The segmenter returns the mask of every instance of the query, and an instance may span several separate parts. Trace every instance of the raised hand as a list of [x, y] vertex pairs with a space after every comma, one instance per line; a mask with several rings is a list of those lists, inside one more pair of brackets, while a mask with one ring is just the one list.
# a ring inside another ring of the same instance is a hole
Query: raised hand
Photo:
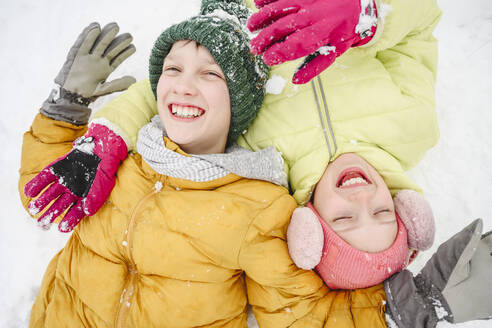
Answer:
[[377, 14], [375, 5], [373, 0], [260, 0], [256, 0], [254, 4], [261, 9], [251, 16], [248, 22], [248, 28], [252, 31], [263, 29], [251, 42], [252, 53], [259, 54], [263, 53], [263, 59], [267, 65], [275, 65], [307, 56], [295, 73], [292, 82], [296, 84], [302, 84], [307, 82], [331, 65], [335, 59], [351, 47], [361, 45], [369, 42], [375, 32], [377, 23]]
[[[59, 225], [59, 231], [69, 232], [87, 215], [93, 215], [105, 202], [115, 183], [115, 174], [121, 162], [127, 155], [127, 148], [123, 139], [105, 125], [92, 123], [84, 136], [74, 141], [72, 150], [46, 167], [25, 186], [24, 193], [31, 198], [38, 197], [29, 204], [30, 214], [36, 214], [44, 209], [52, 202], [51, 206], [37, 219], [42, 228], [48, 228], [57, 217], [67, 211]], [[63, 66], [55, 79], [56, 86], [42, 106], [41, 113], [50, 118], [78, 125], [86, 124], [91, 112], [88, 105], [98, 97], [128, 88], [136, 80], [132, 77], [127, 76], [107, 82], [108, 76], [127, 58], [135, 52], [131, 35], [127, 33], [116, 36], [120, 27], [115, 23], [110, 23], [101, 30], [98, 23], [92, 23], [83, 30], [70, 50]]]

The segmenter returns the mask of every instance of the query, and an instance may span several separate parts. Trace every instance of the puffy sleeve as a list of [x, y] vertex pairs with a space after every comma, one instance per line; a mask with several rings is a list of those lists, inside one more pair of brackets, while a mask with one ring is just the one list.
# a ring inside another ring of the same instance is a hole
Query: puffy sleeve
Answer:
[[382, 16], [381, 35], [376, 37], [373, 45], [365, 48], [365, 51], [376, 51], [376, 56], [390, 74], [394, 83], [400, 87], [402, 94], [412, 96], [433, 105], [438, 54], [438, 48], [437, 41], [432, 34], [441, 16], [441, 12], [435, 0], [420, 0], [412, 1], [391, 0], [380, 3], [380, 16]]
[[373, 45], [360, 51], [375, 51], [377, 60], [382, 64], [389, 75], [396, 90], [400, 92], [402, 100], [407, 101], [406, 109], [402, 108], [401, 116], [409, 115], [403, 128], [414, 129], [407, 131], [403, 129], [400, 133], [407, 137], [403, 142], [387, 143], [383, 148], [400, 161], [404, 170], [408, 170], [421, 160], [427, 150], [435, 145], [439, 138], [439, 131], [435, 106], [435, 89], [438, 54], [438, 46], [436, 38], [432, 34], [441, 16], [441, 12], [435, 0], [421, 0], [411, 1], [390, 0], [379, 2], [379, 14], [382, 18], [381, 30]]
[[149, 80], [145, 79], [136, 83], [131, 86], [124, 92], [116, 98], [111, 101], [95, 113], [92, 122], [101, 123], [107, 126], [123, 138], [127, 145], [129, 151], [135, 150], [138, 133], [141, 127], [150, 122], [150, 119], [158, 113], [157, 108], [157, 104], [151, 88]]
[[247, 288], [248, 298], [260, 327], [285, 327], [293, 325], [299, 325], [305, 327], [322, 327], [328, 306], [322, 311], [318, 307], [323, 301], [323, 297], [328, 293], [328, 289], [314, 272], [297, 268], [290, 258], [286, 242], [286, 232], [292, 211], [296, 206], [295, 201], [285, 193], [258, 215], [251, 224], [243, 242], [239, 256], [239, 265], [244, 270]]
[[39, 113], [35, 118], [29, 131], [24, 134], [22, 146], [20, 174], [18, 187], [20, 196], [23, 205], [27, 210], [27, 206], [31, 199], [25, 196], [23, 191], [26, 184], [45, 167], [53, 161], [69, 152], [72, 148], [72, 141], [83, 135], [87, 129], [87, 125], [78, 126], [65, 122], [51, 119]]
[[391, 48], [400, 42], [406, 37], [417, 32], [425, 30], [431, 25], [433, 25], [432, 29], [439, 20], [441, 13], [436, 0], [417, 0], [413, 1], [391, 0], [376, 0], [376, 4], [378, 12], [378, 27], [375, 35], [370, 42], [357, 48], [372, 52], [376, 52]]

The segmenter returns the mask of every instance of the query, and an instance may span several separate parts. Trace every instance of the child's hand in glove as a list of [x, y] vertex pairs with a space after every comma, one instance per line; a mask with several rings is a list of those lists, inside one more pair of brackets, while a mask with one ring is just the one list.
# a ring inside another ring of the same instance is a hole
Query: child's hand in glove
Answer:
[[435, 327], [438, 321], [443, 319], [455, 323], [481, 319], [490, 319], [492, 315], [492, 231], [482, 234], [482, 219], [477, 219], [464, 229], [442, 244], [420, 272], [415, 278], [408, 270], [403, 270], [385, 281], [385, 288], [390, 312], [393, 320], [395, 320], [399, 328], [409, 327], [413, 328], [428, 327]]
[[252, 31], [263, 29], [251, 42], [251, 49], [254, 54], [263, 54], [263, 58], [266, 64], [271, 66], [302, 57], [307, 56], [294, 75], [292, 82], [296, 84], [302, 84], [306, 83], [332, 64], [335, 59], [351, 47], [358, 46], [369, 42], [376, 30], [377, 20], [376, 8], [373, 0], [255, 0], [255, 5], [261, 9], [251, 16], [248, 22], [248, 28]]
[[[98, 124], [91, 124], [86, 135], [74, 141], [72, 151], [52, 163], [45, 168], [25, 186], [24, 193], [29, 197], [35, 197], [48, 186], [43, 193], [29, 204], [30, 213], [34, 214], [44, 209], [47, 205], [56, 200], [37, 221], [47, 229], [54, 220], [68, 209], [58, 228], [61, 232], [70, 232], [85, 215], [93, 215], [105, 202], [115, 183], [115, 173], [120, 163], [127, 155], [127, 147], [122, 138], [106, 126]], [[117, 23], [110, 23], [101, 30], [99, 24], [93, 22], [83, 30], [70, 50], [65, 63], [55, 79], [57, 85], [41, 108], [41, 113], [50, 118], [78, 125], [86, 124], [91, 112], [88, 105], [98, 97], [128, 88], [136, 80], [132, 77], [126, 76], [109, 82], [105, 81], [118, 65], [135, 52], [131, 35], [127, 33], [116, 36], [119, 29]]]

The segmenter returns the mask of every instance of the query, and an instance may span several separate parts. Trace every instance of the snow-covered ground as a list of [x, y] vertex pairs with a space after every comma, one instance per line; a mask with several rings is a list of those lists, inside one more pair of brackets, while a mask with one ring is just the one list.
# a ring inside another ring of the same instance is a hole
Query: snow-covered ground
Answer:
[[[132, 32], [137, 51], [113, 76], [130, 74], [139, 79], [146, 78], [148, 55], [154, 40], [165, 27], [197, 12], [200, 0], [181, 0], [120, 2], [105, 0], [70, 1], [54, 0], [49, 1], [1, 0], [0, 5], [0, 97], [2, 118], [0, 124], [0, 327], [26, 327], [30, 309], [40, 283], [42, 275], [50, 259], [65, 243], [67, 236], [59, 233], [56, 229], [46, 232], [39, 229], [20, 206], [17, 185], [22, 133], [27, 130], [40, 105], [50, 91], [53, 79], [64, 62], [67, 51], [83, 26], [95, 20], [103, 24], [113, 21], [118, 22], [122, 32]], [[492, 2], [488, 0], [441, 0], [443, 17], [436, 33], [440, 41], [440, 59], [437, 90], [438, 112], [441, 130], [441, 141], [410, 174], [423, 188], [433, 207], [437, 222], [437, 245], [459, 230], [476, 217], [483, 217], [486, 230], [492, 229], [492, 131], [492, 19]], [[453, 326], [442, 322], [439, 327], [491, 327], [492, 321], [476, 321]], [[418, 270], [435, 248], [419, 257], [411, 269]], [[95, 102], [94, 108], [98, 108], [110, 99]], [[256, 325], [250, 317], [251, 326]]]

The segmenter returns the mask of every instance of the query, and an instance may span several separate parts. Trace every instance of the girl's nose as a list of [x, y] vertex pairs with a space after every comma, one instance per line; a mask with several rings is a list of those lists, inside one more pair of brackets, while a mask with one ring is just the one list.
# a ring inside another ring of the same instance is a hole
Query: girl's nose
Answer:
[[374, 188], [367, 188], [365, 187], [360, 189], [352, 191], [351, 193], [347, 195], [347, 197], [350, 201], [360, 203], [365, 203], [369, 201], [374, 195], [375, 193], [373, 189]]

